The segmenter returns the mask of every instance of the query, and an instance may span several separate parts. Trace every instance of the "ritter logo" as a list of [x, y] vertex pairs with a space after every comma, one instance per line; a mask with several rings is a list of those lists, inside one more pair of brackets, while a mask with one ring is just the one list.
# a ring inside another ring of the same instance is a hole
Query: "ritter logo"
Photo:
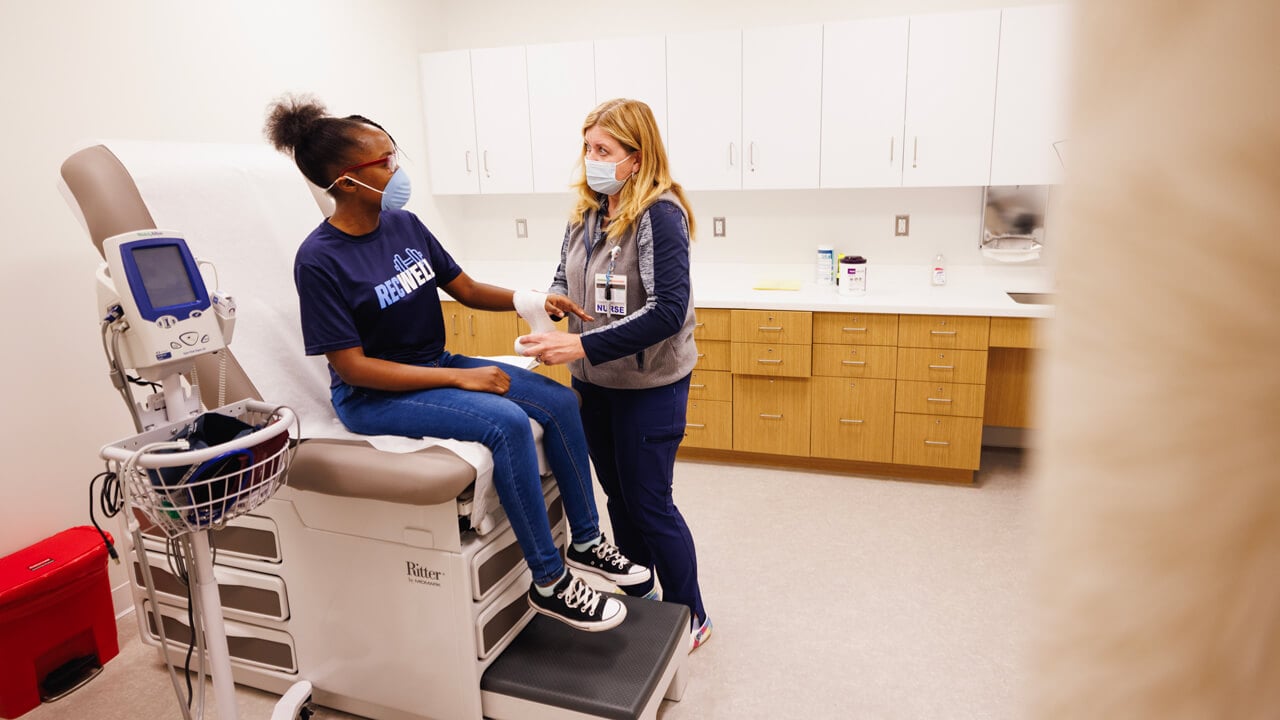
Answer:
[[424, 565], [421, 565], [413, 561], [406, 561], [406, 574], [410, 582], [435, 586], [440, 587], [443, 575], [443, 571], [433, 570]]

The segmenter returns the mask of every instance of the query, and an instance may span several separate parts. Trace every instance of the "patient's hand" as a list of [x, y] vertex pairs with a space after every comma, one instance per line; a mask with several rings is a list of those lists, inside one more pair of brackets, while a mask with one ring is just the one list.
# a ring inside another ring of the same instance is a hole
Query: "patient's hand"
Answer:
[[510, 379], [507, 373], [494, 365], [485, 367], [459, 370], [457, 387], [461, 389], [492, 393], [501, 395], [506, 393], [510, 386]]

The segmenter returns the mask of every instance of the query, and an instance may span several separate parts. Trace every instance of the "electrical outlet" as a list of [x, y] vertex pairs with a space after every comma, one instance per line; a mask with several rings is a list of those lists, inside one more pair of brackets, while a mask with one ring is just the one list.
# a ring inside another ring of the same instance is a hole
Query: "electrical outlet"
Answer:
[[903, 237], [909, 236], [909, 215], [902, 214], [895, 216], [895, 231], [893, 235]]
[[515, 220], [516, 228], [516, 238], [527, 238], [528, 236], [526, 219], [522, 218], [518, 218]]
[[713, 237], [724, 237], [726, 233], [725, 224], [725, 217], [713, 217]]

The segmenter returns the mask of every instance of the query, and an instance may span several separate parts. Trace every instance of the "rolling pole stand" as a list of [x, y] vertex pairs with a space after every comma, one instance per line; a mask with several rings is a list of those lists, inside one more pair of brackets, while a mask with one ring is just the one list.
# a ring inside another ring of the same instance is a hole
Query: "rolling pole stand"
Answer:
[[[192, 450], [183, 434], [192, 427], [193, 419], [174, 422], [103, 447], [100, 456], [116, 465], [127, 506], [137, 507], [170, 538], [189, 536], [191, 552], [193, 614], [200, 619], [192, 629], [191, 644], [204, 647], [212, 680], [214, 701], [222, 720], [238, 720], [231, 662], [209, 535], [225, 526], [228, 521], [250, 511], [271, 497], [285, 479], [295, 450], [289, 444], [289, 430], [297, 425], [296, 415], [289, 408], [248, 400], [208, 412], [235, 418], [254, 428], [227, 441]], [[306, 720], [311, 717], [312, 684], [299, 680], [279, 699], [269, 720]], [[205, 640], [200, 644], [197, 633]]]

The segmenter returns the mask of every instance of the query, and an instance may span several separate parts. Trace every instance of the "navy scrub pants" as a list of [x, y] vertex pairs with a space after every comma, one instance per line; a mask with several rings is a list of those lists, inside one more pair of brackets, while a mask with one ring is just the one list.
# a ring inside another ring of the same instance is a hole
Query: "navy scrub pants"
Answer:
[[[696, 553], [692, 536], [673, 499], [672, 489], [675, 455], [685, 431], [687, 401], [690, 381], [688, 376], [670, 385], [646, 389], [609, 389], [574, 379], [573, 386], [582, 397], [581, 412], [589, 453], [608, 501], [607, 507], [617, 547], [632, 561], [652, 568], [660, 579], [665, 601], [683, 604], [691, 609], [694, 628], [706, 617], [698, 584]], [[642, 595], [650, 589], [649, 585], [626, 588], [631, 594]]]

